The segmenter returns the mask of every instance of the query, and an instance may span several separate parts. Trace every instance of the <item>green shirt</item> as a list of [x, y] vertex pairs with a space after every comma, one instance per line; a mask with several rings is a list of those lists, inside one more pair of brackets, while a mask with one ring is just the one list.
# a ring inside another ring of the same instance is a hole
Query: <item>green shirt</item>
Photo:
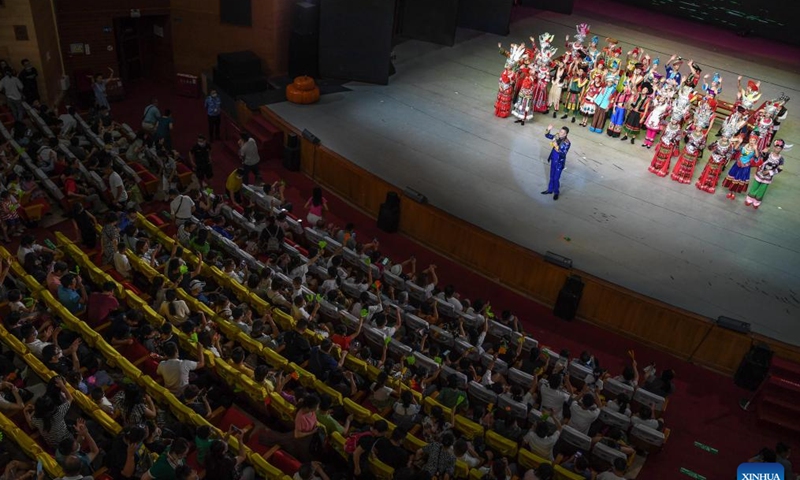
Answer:
[[204, 257], [208, 255], [211, 247], [209, 242], [206, 242], [203, 244], [196, 243], [195, 239], [190, 240], [190, 248], [196, 252], [201, 253]]
[[344, 427], [334, 418], [329, 414], [324, 414], [319, 411], [317, 413], [317, 422], [323, 425], [328, 435], [330, 435], [335, 432], [344, 435]]
[[178, 464], [173, 465], [168, 456], [169, 448], [167, 448], [158, 458], [150, 469], [149, 472], [150, 476], [157, 480], [176, 480], [175, 469], [183, 463], [182, 459]]
[[[449, 408], [467, 408], [469, 404], [466, 393], [460, 390], [447, 387], [445, 387], [436, 398], [437, 402]], [[462, 401], [458, 404], [459, 397], [463, 397]]]
[[199, 465], [204, 465], [205, 456], [208, 452], [213, 441], [212, 439], [202, 439], [198, 437], [195, 437], [195, 443], [197, 450], [197, 460]]

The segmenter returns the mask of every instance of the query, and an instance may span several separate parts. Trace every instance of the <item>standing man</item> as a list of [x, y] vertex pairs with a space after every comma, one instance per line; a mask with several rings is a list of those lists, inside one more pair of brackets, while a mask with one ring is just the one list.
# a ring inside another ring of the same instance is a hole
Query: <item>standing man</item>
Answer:
[[249, 176], [251, 172], [254, 174], [254, 181], [257, 182], [261, 181], [259, 170], [260, 157], [257, 144], [254, 138], [252, 138], [248, 132], [241, 132], [241, 137], [238, 143], [240, 147], [239, 154], [242, 160], [243, 176], [242, 174], [244, 184], [248, 184]]
[[124, 208], [128, 200], [128, 194], [121, 176], [115, 169], [112, 161], [109, 161], [105, 166], [105, 173], [107, 177], [108, 186], [110, 191], [113, 204], [116, 210]]
[[545, 135], [548, 139], [553, 140], [550, 144], [552, 148], [548, 158], [547, 162], [551, 164], [550, 171], [550, 179], [548, 189], [540, 193], [543, 194], [554, 194], [553, 200], [558, 200], [559, 196], [560, 175], [565, 167], [566, 156], [570, 146], [570, 142], [567, 137], [569, 130], [566, 126], [562, 127], [557, 134], [551, 134], [552, 125], [548, 125]]
[[11, 111], [12, 115], [16, 121], [21, 121], [24, 117], [24, 110], [22, 105], [23, 99], [23, 93], [24, 85], [18, 78], [14, 76], [11, 68], [5, 68], [4, 75], [0, 81], [0, 92], [4, 93], [6, 97], [8, 106]]
[[142, 128], [149, 133], [154, 133], [158, 122], [158, 120], [161, 116], [161, 112], [158, 108], [158, 100], [154, 97], [151, 102], [144, 110], [142, 121]]
[[40, 99], [37, 80], [38, 76], [38, 72], [28, 59], [23, 59], [22, 62], [23, 70], [19, 73], [18, 77], [21, 81], [24, 87], [26, 101], [30, 104]]
[[195, 210], [195, 203], [189, 195], [179, 193], [176, 189], [172, 189], [170, 193], [173, 198], [170, 203], [170, 211], [172, 218], [172, 223], [176, 226], [190, 220]]
[[208, 118], [209, 136], [209, 142], [213, 142], [215, 139], [220, 140], [221, 108], [221, 100], [218, 95], [216, 89], [211, 89], [209, 95], [205, 100], [205, 106]]
[[97, 74], [94, 78], [94, 83], [92, 84], [92, 88], [95, 98], [95, 108], [98, 110], [104, 107], [110, 110], [110, 106], [107, 99], [106, 91], [108, 82], [114, 80], [114, 73], [113, 69], [109, 68], [109, 76], [105, 79], [102, 74]]
[[189, 157], [190, 159], [192, 169], [193, 168], [202, 188], [207, 186], [206, 180], [210, 181], [213, 175], [213, 171], [210, 158], [211, 148], [207, 141], [205, 136], [201, 134], [198, 137], [196, 144], [191, 148]]

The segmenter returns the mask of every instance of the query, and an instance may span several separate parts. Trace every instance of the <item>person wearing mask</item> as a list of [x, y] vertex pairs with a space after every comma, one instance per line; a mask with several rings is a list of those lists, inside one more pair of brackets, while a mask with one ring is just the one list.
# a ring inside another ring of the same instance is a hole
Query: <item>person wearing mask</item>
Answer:
[[176, 478], [175, 473], [177, 469], [184, 464], [187, 455], [189, 451], [189, 443], [183, 438], [180, 437], [175, 439], [169, 447], [160, 455], [151, 468], [142, 475], [141, 480], [156, 480]]
[[216, 89], [211, 89], [208, 96], [206, 98], [204, 104], [207, 113], [208, 125], [209, 142], [213, 142], [215, 139], [220, 141], [221, 109], [221, 100], [217, 93]]

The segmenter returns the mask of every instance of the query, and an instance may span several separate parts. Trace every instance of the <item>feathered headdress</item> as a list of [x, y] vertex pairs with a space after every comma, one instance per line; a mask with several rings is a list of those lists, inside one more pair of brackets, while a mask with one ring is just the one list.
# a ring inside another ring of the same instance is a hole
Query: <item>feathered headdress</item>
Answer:
[[713, 75], [712, 79], [712, 83], [720, 83], [721, 81], [721, 77], [719, 73], [717, 72], [716, 71]]
[[759, 88], [757, 84], [753, 80], [749, 80], [747, 84], [748, 89], [753, 90], [751, 91], [755, 92], [759, 91]]
[[591, 40], [591, 44], [596, 45], [599, 43], [599, 37], [595, 35], [596, 36], [593, 36]]
[[695, 112], [694, 117], [694, 123], [698, 128], [703, 130], [709, 126], [713, 111], [711, 107], [707, 102], [702, 102], [698, 107]]
[[575, 38], [578, 42], [583, 42], [589, 33], [590, 26], [585, 23], [583, 23], [576, 26], [577, 35], [576, 33]]
[[721, 132], [721, 136], [724, 138], [729, 139], [735, 135], [737, 131], [736, 121], [726, 121], [722, 124]]
[[545, 46], [549, 46], [552, 42], [555, 36], [549, 33], [545, 32], [539, 36], [539, 42], [541, 47], [544, 48]]

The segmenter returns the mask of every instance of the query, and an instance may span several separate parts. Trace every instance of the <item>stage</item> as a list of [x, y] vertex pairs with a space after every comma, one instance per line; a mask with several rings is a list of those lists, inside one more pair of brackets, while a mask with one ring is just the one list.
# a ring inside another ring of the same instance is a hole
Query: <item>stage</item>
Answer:
[[[784, 92], [794, 100], [787, 104], [789, 114], [777, 136], [790, 144], [800, 143], [800, 75], [796, 56], [778, 64], [759, 54], [732, 54], [712, 45], [699, 36], [682, 43], [653, 30], [583, 11], [570, 16], [541, 12], [515, 20], [508, 38], [459, 29], [455, 47], [442, 47], [410, 40], [395, 47], [397, 72], [387, 86], [347, 83], [352, 91], [325, 95], [313, 107], [280, 102], [267, 107], [299, 129], [309, 129], [327, 147], [400, 188], [411, 187], [425, 195], [434, 206], [539, 253], [551, 251], [572, 259], [575, 268], [668, 303], [713, 318], [723, 315], [752, 323], [753, 331], [800, 346], [800, 145], [784, 153], [786, 168], [775, 180], [758, 212], [744, 205], [743, 194], [733, 203], [720, 187], [714, 195], [652, 174], [647, 169], [654, 152], [640, 147], [643, 131], [635, 145], [592, 132], [569, 122], [538, 114], [524, 126], [493, 116], [493, 106], [504, 59], [498, 52], [497, 43], [519, 42], [546, 31], [554, 34], [559, 56], [564, 50], [564, 35], [575, 35], [574, 24], [589, 22], [593, 35], [617, 37], [625, 53], [636, 43], [664, 63], [674, 52], [700, 65], [705, 73], [720, 72], [724, 79], [721, 100], [734, 100], [737, 75], [761, 80], [762, 102]], [[560, 200], [539, 193], [547, 188], [549, 143], [543, 134], [548, 124], [569, 126], [572, 145], [562, 179]], [[695, 181], [709, 157], [707, 152], [695, 171]]]

